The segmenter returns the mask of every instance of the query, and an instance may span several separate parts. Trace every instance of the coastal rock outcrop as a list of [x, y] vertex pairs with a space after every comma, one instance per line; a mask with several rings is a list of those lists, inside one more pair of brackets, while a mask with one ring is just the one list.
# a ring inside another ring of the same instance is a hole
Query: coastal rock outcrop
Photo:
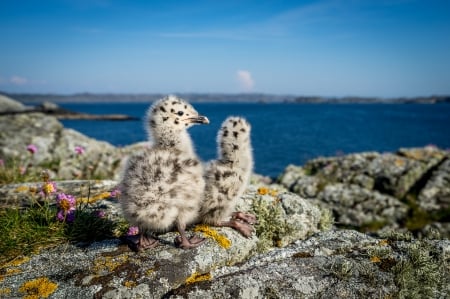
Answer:
[[450, 222], [448, 206], [450, 202], [450, 153], [432, 146], [421, 148], [400, 149], [395, 153], [381, 153], [372, 152], [352, 154], [340, 157], [322, 158], [313, 159], [301, 167], [292, 165], [288, 166], [282, 175], [278, 178], [278, 182], [289, 190], [309, 199], [315, 203], [333, 211], [337, 226], [354, 228], [364, 231], [376, 232], [382, 230], [397, 228], [423, 234], [431, 228], [438, 230], [445, 238], [450, 236], [447, 223]]

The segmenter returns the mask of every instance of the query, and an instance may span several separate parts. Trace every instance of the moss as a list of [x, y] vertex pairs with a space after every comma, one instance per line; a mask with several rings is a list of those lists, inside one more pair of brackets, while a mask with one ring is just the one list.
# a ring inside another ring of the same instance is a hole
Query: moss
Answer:
[[401, 259], [392, 269], [395, 276], [395, 282], [399, 289], [399, 298], [434, 298], [437, 288], [446, 272], [440, 270], [440, 262], [434, 258], [430, 253], [430, 248], [422, 241], [409, 244], [406, 250], [406, 254]]
[[187, 285], [192, 284], [198, 282], [204, 281], [208, 281], [211, 280], [211, 274], [209, 273], [202, 274], [198, 272], [195, 272], [189, 277], [185, 280], [185, 282]]
[[278, 198], [270, 198], [261, 196], [257, 196], [253, 201], [253, 204], [252, 208], [257, 217], [258, 222], [255, 226], [256, 234], [258, 236], [259, 240], [257, 247], [258, 252], [264, 252], [275, 246], [281, 246], [281, 240], [292, 232], [292, 227], [288, 224], [283, 216], [284, 211]]
[[319, 229], [323, 231], [327, 231], [331, 229], [334, 223], [334, 219], [332, 211], [329, 209], [324, 208], [320, 208], [321, 215], [319, 223]]
[[36, 279], [23, 283], [20, 287], [18, 291], [25, 294], [23, 298], [28, 299], [48, 298], [57, 288], [57, 284], [52, 282], [46, 277], [43, 277]]
[[389, 231], [388, 231], [380, 233], [380, 237], [386, 239], [387, 239], [388, 243], [394, 241], [410, 241], [414, 238], [413, 237], [412, 233], [408, 231], [406, 232], [391, 230]]
[[195, 232], [202, 232], [206, 237], [214, 239], [221, 247], [227, 249], [231, 247], [231, 241], [225, 236], [219, 233], [215, 230], [206, 225], [202, 224], [203, 225], [197, 225], [194, 229]]
[[361, 225], [360, 227], [360, 231], [365, 232], [373, 232], [377, 231], [386, 226], [387, 222], [387, 220], [374, 220], [372, 221], [366, 222]]

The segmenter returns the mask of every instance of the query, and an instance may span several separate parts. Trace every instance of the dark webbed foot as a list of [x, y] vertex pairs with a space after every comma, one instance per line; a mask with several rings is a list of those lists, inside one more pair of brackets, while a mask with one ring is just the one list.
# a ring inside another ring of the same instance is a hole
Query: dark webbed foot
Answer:
[[205, 239], [194, 235], [194, 236], [188, 239], [187, 238], [183, 239], [180, 235], [175, 238], [175, 242], [176, 246], [184, 249], [188, 249], [197, 247], [201, 245], [205, 242]]
[[178, 230], [180, 234], [180, 236], [175, 237], [175, 244], [179, 247], [185, 249], [194, 248], [199, 246], [205, 242], [205, 239], [199, 237], [194, 235], [189, 240], [186, 236], [185, 229], [186, 229], [186, 225], [178, 222], [177, 225]]
[[137, 252], [143, 250], [156, 247], [159, 243], [159, 241], [153, 238], [149, 237], [144, 234], [140, 234], [138, 235], [128, 236], [126, 237], [126, 241], [130, 249]]
[[257, 219], [256, 216], [250, 213], [246, 213], [238, 211], [239, 212], [234, 212], [232, 215], [232, 219], [242, 220], [243, 221], [249, 224], [255, 224], [257, 223]]
[[254, 228], [250, 224], [245, 221], [242, 221], [234, 218], [229, 221], [225, 221], [218, 224], [217, 226], [228, 227], [229, 227], [233, 228], [239, 232], [244, 236], [248, 238], [250, 238], [253, 232], [254, 232]]

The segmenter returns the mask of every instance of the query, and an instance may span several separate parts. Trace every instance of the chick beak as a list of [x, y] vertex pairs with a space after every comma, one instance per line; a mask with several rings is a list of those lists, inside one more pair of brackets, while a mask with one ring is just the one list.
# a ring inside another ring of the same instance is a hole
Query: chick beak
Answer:
[[195, 117], [189, 118], [189, 120], [191, 123], [202, 124], [209, 124], [209, 119], [205, 116], [199, 116]]

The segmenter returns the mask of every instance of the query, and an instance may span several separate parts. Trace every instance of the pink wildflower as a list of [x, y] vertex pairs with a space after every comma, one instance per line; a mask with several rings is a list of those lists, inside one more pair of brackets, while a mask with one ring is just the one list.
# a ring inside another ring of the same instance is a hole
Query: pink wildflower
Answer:
[[111, 198], [115, 198], [119, 196], [120, 196], [121, 192], [119, 189], [114, 189], [114, 190], [110, 192], [110, 196]]
[[32, 154], [35, 154], [37, 151], [37, 146], [33, 144], [29, 144], [26, 149]]
[[59, 193], [56, 197], [56, 201], [58, 208], [66, 212], [75, 210], [76, 201], [74, 196], [70, 195], [67, 195], [63, 193]]
[[133, 226], [129, 227], [129, 228], [127, 232], [127, 236], [131, 236], [139, 234], [139, 230], [138, 227], [134, 226]]
[[56, 192], [57, 190], [56, 183], [51, 181], [46, 181], [41, 187], [40, 193], [38, 193], [42, 196], [47, 196], [52, 194]]
[[68, 223], [72, 223], [75, 219], [75, 210], [73, 210], [66, 212], [62, 210], [59, 210], [57, 213], [56, 217], [57, 219], [58, 220], [62, 222], [62, 221], [66, 221]]
[[94, 215], [99, 218], [105, 218], [106, 214], [105, 211], [101, 210], [98, 210], [94, 212]]
[[75, 146], [75, 150], [76, 154], [81, 155], [85, 152], [85, 148], [81, 146]]
[[3, 159], [0, 159], [0, 167], [4, 167], [5, 164]]

